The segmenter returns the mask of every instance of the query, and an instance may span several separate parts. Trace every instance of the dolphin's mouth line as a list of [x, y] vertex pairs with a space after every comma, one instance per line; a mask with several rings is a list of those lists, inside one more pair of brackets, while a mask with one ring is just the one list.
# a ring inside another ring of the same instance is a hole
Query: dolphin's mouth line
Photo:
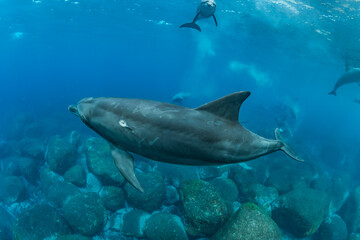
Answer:
[[81, 118], [81, 115], [80, 115], [77, 107], [73, 105], [70, 105], [68, 108], [69, 111], [78, 117]]

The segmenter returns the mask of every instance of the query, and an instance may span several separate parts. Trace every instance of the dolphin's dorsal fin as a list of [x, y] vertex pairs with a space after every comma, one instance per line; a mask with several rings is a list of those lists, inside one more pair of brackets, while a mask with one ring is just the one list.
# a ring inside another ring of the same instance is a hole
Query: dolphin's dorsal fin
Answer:
[[223, 97], [216, 100], [203, 105], [195, 109], [201, 111], [206, 111], [223, 118], [227, 119], [231, 121], [238, 121], [239, 111], [242, 104], [245, 100], [250, 94], [251, 93], [247, 91], [243, 91], [241, 92], [237, 92]]

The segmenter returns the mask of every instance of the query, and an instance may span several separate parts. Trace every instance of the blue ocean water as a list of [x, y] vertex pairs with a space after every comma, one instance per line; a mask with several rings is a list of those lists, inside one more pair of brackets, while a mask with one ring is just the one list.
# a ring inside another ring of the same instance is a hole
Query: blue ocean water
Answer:
[[[187, 92], [191, 94], [182, 104], [187, 107], [196, 107], [236, 91], [250, 91], [251, 95], [242, 106], [240, 112], [240, 121], [246, 128], [267, 138], [274, 138], [275, 127], [282, 127], [289, 142], [304, 158], [306, 162], [318, 167], [328, 174], [344, 173], [352, 177], [348, 192], [359, 183], [360, 137], [360, 105], [355, 101], [360, 99], [360, 87], [356, 84], [349, 84], [339, 89], [336, 97], [328, 94], [345, 71], [345, 61], [350, 61], [351, 67], [360, 67], [360, 46], [359, 15], [360, 5], [359, 1], [267, 0], [217, 1], [216, 15], [218, 23], [217, 28], [211, 18], [198, 21], [202, 32], [191, 29], [178, 29], [180, 25], [193, 19], [199, 1], [193, 0], [144, 1], [110, 0], [99, 1], [91, 0], [0, 0], [0, 100], [1, 104], [0, 127], [0, 141], [9, 142], [14, 145], [27, 137], [44, 140], [44, 150], [55, 134], [63, 136], [77, 130], [84, 138], [95, 135], [68, 111], [67, 107], [85, 97], [119, 97], [140, 98], [171, 102], [172, 97], [179, 92]], [[24, 135], [24, 130], [28, 124], [36, 127]], [[26, 195], [34, 198], [31, 192]]]

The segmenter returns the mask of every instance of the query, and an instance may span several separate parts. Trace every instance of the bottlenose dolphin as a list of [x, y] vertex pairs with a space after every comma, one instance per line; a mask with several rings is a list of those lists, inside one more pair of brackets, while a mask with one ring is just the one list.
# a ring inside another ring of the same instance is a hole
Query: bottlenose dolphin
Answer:
[[345, 72], [345, 74], [341, 76], [341, 77], [336, 83], [334, 87], [334, 90], [328, 93], [328, 94], [337, 96], [336, 95], [336, 90], [342, 86], [348, 84], [352, 83], [356, 83], [360, 85], [360, 68], [352, 68]]
[[195, 29], [201, 32], [200, 26], [195, 23], [197, 20], [206, 18], [213, 17], [213, 18], [217, 27], [217, 22], [216, 18], [214, 14], [216, 9], [216, 4], [214, 0], [201, 0], [201, 2], [199, 6], [198, 7], [197, 12], [192, 22], [190, 23], [186, 23], [180, 26], [180, 28], [186, 27]]
[[172, 102], [175, 103], [182, 104], [185, 99], [191, 96], [191, 94], [187, 92], [180, 92], [176, 94], [172, 97]]
[[275, 130], [276, 140], [267, 139], [253, 133], [242, 126], [238, 121], [239, 109], [245, 99], [249, 96], [251, 92], [236, 92], [194, 109], [166, 103], [148, 100], [121, 98], [86, 98], [82, 100], [75, 106], [69, 106], [69, 110], [77, 116], [88, 126], [110, 143], [113, 158], [118, 169], [129, 183], [140, 191], [144, 191], [135, 175], [133, 158], [128, 152], [134, 153], [156, 161], [176, 164], [202, 166], [213, 165], [221, 165], [248, 161], [279, 150], [283, 151], [295, 160], [302, 161], [292, 149], [282, 140], [279, 129]]

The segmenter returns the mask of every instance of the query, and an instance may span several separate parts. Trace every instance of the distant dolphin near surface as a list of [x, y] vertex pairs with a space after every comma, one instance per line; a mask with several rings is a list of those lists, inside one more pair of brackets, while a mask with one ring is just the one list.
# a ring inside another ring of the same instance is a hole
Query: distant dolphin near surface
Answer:
[[192, 22], [190, 23], [186, 23], [180, 26], [180, 28], [186, 27], [195, 29], [201, 32], [201, 30], [200, 26], [196, 24], [196, 22], [197, 20], [206, 18], [213, 17], [216, 26], [218, 25], [217, 22], [217, 20], [214, 14], [216, 10], [216, 2], [213, 0], [201, 0], [201, 2], [199, 6], [198, 7], [197, 12]]
[[343, 86], [344, 85], [352, 83], [356, 83], [360, 85], [360, 68], [352, 68], [345, 72], [345, 74], [341, 76], [341, 77], [336, 83], [333, 90], [327, 94], [331, 95], [337, 95], [336, 93], [337, 89]]
[[175, 103], [177, 103], [182, 104], [184, 100], [191, 96], [191, 94], [187, 92], [180, 92], [176, 94], [172, 97], [172, 102]]
[[253, 133], [242, 126], [238, 120], [240, 106], [251, 92], [236, 92], [194, 109], [156, 101], [139, 99], [117, 98], [86, 98], [82, 100], [75, 106], [69, 106], [69, 110], [77, 116], [88, 126], [110, 143], [112, 154], [115, 164], [126, 180], [139, 191], [144, 191], [135, 175], [133, 158], [128, 152], [134, 153], [153, 160], [162, 162], [185, 165], [203, 166], [228, 164], [248, 161], [273, 152], [281, 150], [297, 161], [302, 161], [294, 151], [282, 140], [280, 128], [275, 130], [276, 140], [267, 139]]

